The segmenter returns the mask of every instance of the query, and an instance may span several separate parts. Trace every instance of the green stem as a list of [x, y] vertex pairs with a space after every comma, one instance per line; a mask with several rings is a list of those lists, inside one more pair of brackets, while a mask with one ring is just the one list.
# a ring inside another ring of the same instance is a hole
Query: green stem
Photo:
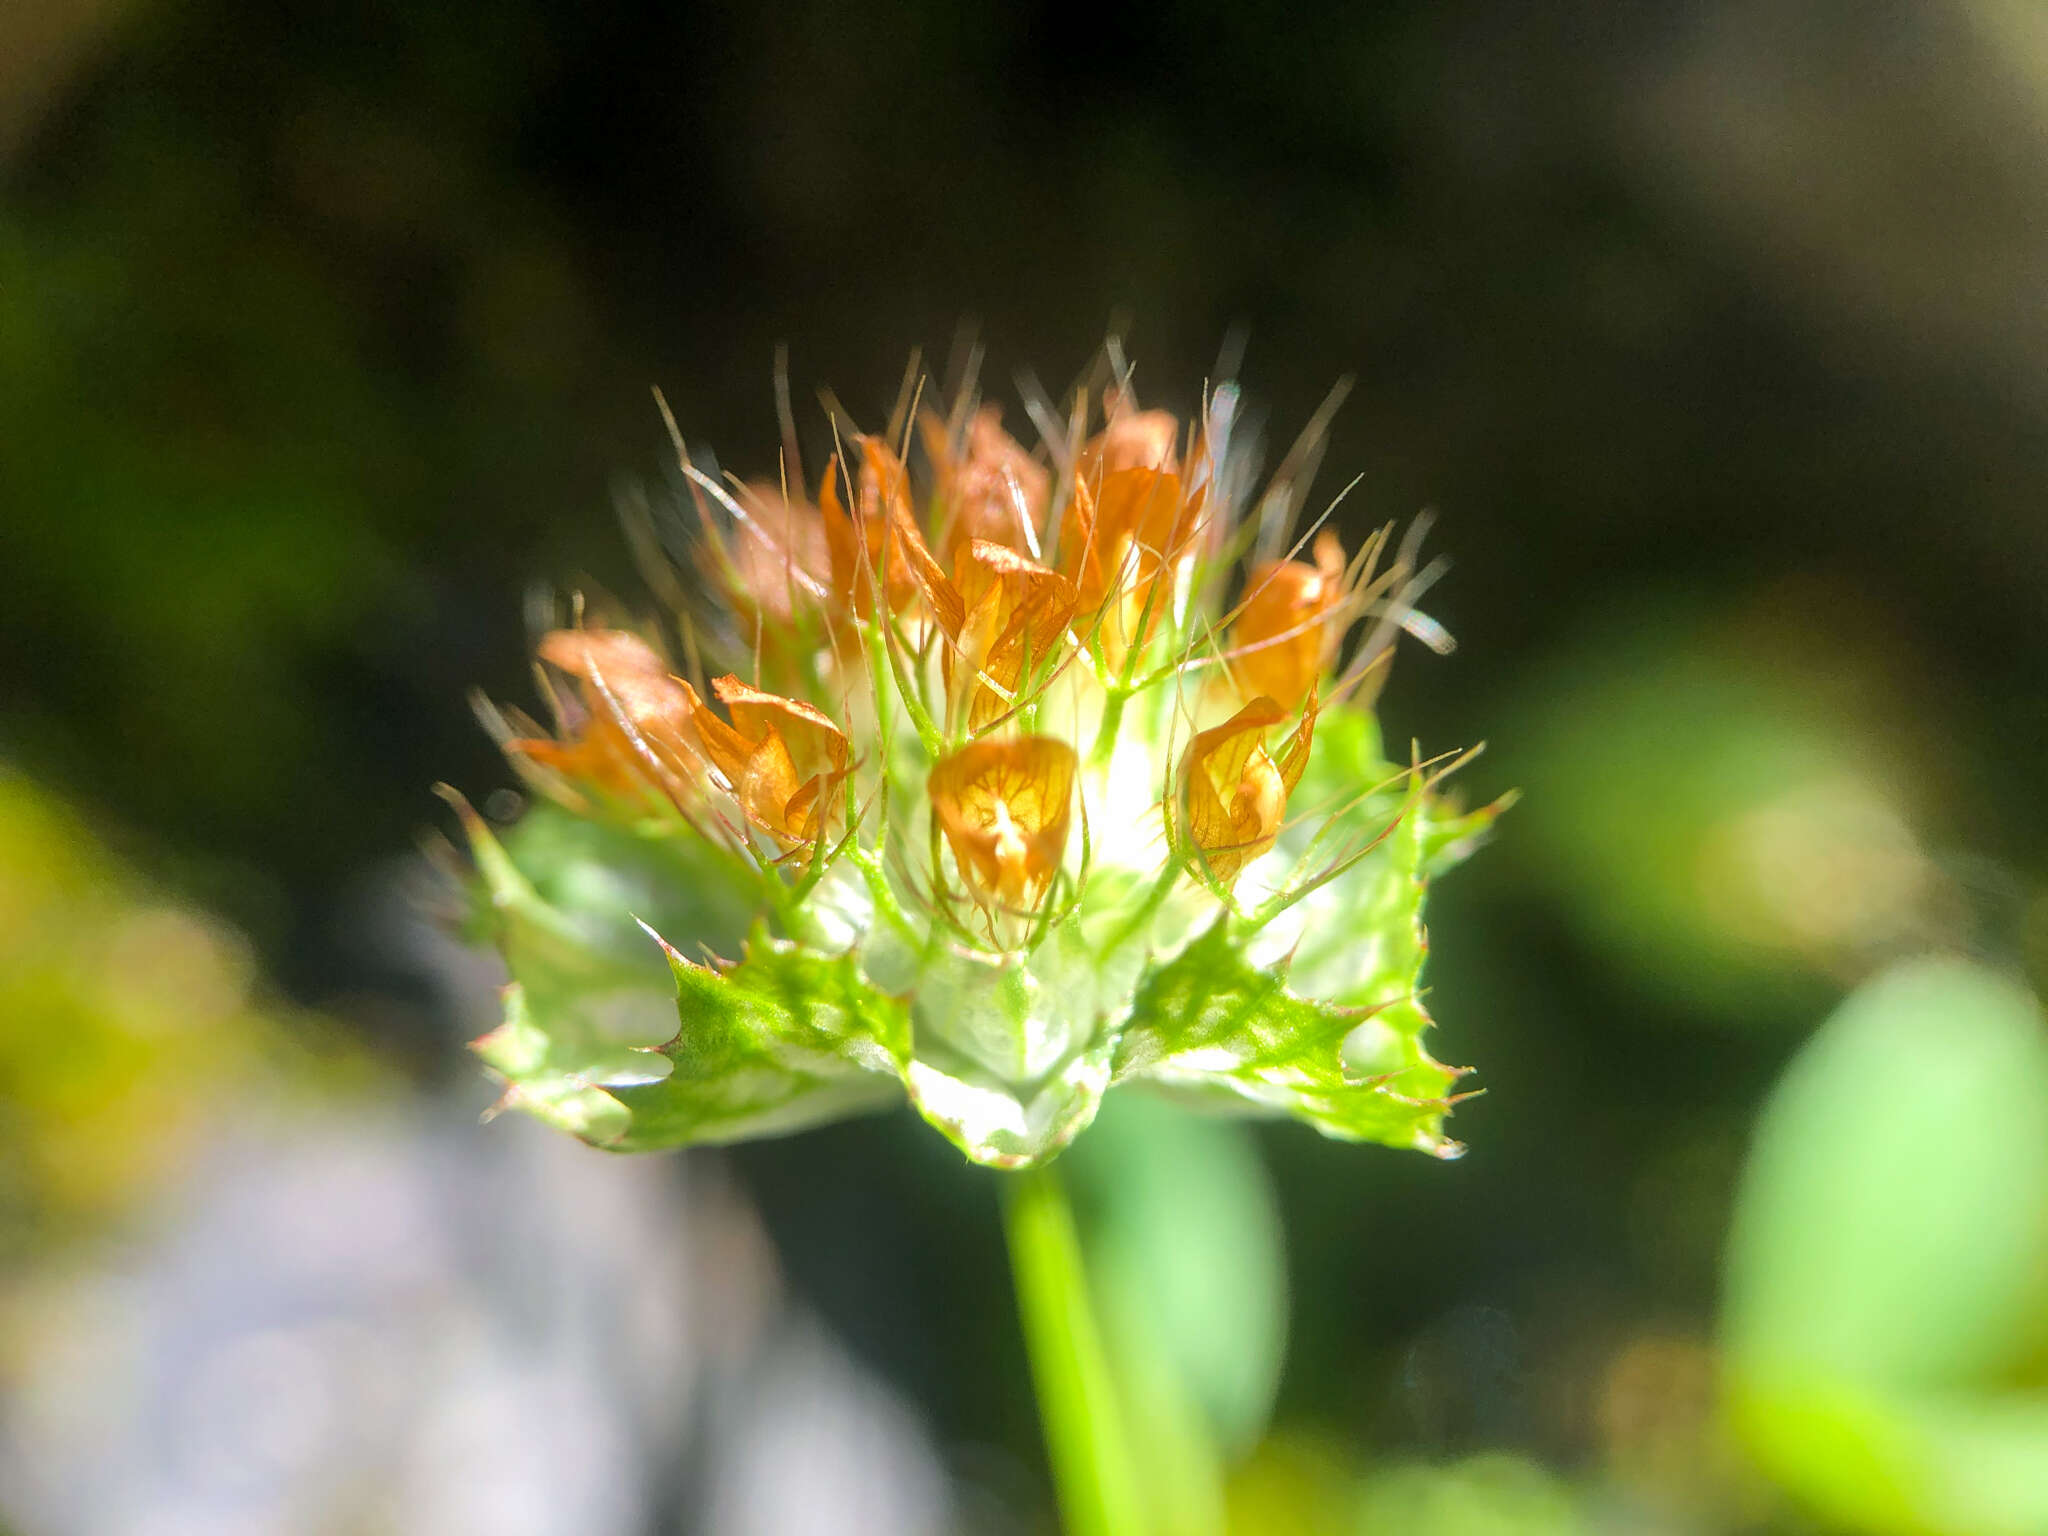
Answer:
[[1042, 1167], [1005, 1176], [1004, 1216], [1022, 1328], [1033, 1376], [1045, 1442], [1067, 1536], [1131, 1536], [1142, 1529], [1138, 1489], [1131, 1469], [1115, 1390], [1091, 1306], [1078, 1235], [1062, 1182], [1052, 1167]]
[[1109, 762], [1112, 756], [1128, 693], [1121, 687], [1112, 687], [1107, 692], [1097, 733], [1090, 752], [1090, 765], [1098, 767]]

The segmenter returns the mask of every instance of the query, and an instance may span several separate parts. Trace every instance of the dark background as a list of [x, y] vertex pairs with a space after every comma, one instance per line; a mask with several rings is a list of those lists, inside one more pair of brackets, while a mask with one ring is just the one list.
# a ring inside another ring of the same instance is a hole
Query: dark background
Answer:
[[[1852, 3], [1049, 6], [249, 3], [37, 7], [0, 35], [0, 757], [73, 805], [130, 862], [247, 931], [280, 991], [333, 1017], [429, 1087], [472, 1071], [428, 991], [363, 933], [366, 884], [442, 820], [433, 781], [483, 795], [510, 779], [468, 710], [468, 690], [525, 697], [528, 589], [593, 582], [635, 595], [611, 488], [664, 474], [657, 384], [689, 437], [744, 474], [772, 469], [774, 349], [787, 343], [799, 408], [826, 385], [863, 420], [884, 416], [912, 347], [940, 366], [964, 323], [987, 344], [992, 398], [1025, 369], [1059, 392], [1121, 328], [1146, 402], [1190, 409], [1227, 335], [1248, 335], [1243, 381], [1278, 451], [1340, 375], [1359, 381], [1332, 432], [1322, 492], [1363, 474], [1340, 519], [1350, 533], [1432, 506], [1453, 573], [1430, 600], [1459, 650], [1405, 653], [1382, 709], [1390, 738], [1491, 748], [1465, 775], [1473, 796], [1527, 790], [1495, 845], [1433, 893], [1437, 1053], [1479, 1068], [1459, 1165], [1261, 1131], [1289, 1223], [1296, 1312], [1280, 1415], [1364, 1444], [1445, 1453], [1505, 1443], [1575, 1467], [1596, 1453], [1596, 1361], [1634, 1329], [1711, 1330], [1719, 1236], [1755, 1103], [1838, 989], [1931, 935], [2010, 965], [2038, 961], [2048, 559], [2048, 29], [2030, 9], [1983, 0]], [[730, 1153], [802, 1295], [932, 1415], [942, 1444], [1031, 1442], [992, 1203], [947, 1149], [902, 1115]], [[1746, 731], [1790, 746], [1745, 759], [1870, 789], [1920, 861], [1921, 896], [1858, 926], [1855, 830], [1813, 854], [1811, 932], [1707, 903], [1681, 877], [1722, 820], [1801, 783], [1771, 767], [1684, 787]]]

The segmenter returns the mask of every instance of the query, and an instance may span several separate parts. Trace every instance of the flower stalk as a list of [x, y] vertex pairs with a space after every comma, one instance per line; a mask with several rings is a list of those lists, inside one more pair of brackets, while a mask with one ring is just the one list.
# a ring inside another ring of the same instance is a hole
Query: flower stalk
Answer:
[[1143, 1529], [1141, 1491], [1131, 1462], [1121, 1407], [1093, 1307], [1076, 1225], [1058, 1168], [1048, 1165], [1003, 1177], [1003, 1214], [1022, 1333], [1028, 1354], [1047, 1452], [1066, 1536], [1132, 1536]]

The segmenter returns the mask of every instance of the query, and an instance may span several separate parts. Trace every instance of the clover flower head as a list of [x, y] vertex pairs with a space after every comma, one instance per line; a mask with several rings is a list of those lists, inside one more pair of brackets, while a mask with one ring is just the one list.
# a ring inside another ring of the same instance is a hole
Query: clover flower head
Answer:
[[1085, 1128], [1111, 1086], [1136, 1081], [1241, 1111], [1294, 1115], [1330, 1135], [1455, 1154], [1442, 1126], [1458, 1074], [1426, 1051], [1421, 909], [1428, 878], [1470, 849], [1501, 807], [1461, 812], [1438, 791], [1447, 763], [1387, 759], [1371, 706], [1399, 635], [1440, 636], [1413, 606], [1435, 574], [1383, 528], [1350, 553], [1324, 517], [1294, 526], [1321, 443], [1320, 417], [1261, 487], [1232, 384], [1214, 386], [1193, 422], [1140, 407], [1114, 347], [1107, 387], [1080, 389], [1066, 412], [1034, 400], [1037, 446], [1019, 444], [969, 382], [943, 412], [906, 406], [876, 435], [835, 423], [834, 450], [808, 486], [791, 440], [777, 481], [724, 478], [682, 449], [676, 504], [633, 525], [672, 611], [651, 625], [577, 619], [542, 635], [537, 672], [554, 726], [482, 706], [536, 803], [500, 836], [457, 799], [476, 857], [479, 918], [509, 963], [506, 1022], [475, 1044], [513, 1106], [621, 1151], [770, 1134], [904, 1097], [976, 1162], [1016, 1168], [1049, 1159]]

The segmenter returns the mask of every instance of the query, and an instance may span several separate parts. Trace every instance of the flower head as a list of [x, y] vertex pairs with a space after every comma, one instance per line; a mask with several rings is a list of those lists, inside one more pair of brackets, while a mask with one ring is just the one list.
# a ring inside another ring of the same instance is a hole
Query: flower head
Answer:
[[[1288, 521], [1306, 489], [1287, 472], [1257, 495], [1229, 384], [1190, 422], [1137, 404], [1126, 373], [1032, 419], [1072, 425], [1027, 450], [971, 392], [874, 435], [840, 436], [810, 499], [791, 445], [778, 482], [720, 480], [685, 460], [690, 500], [645, 548], [697, 547], [697, 571], [658, 570], [655, 590], [712, 593], [678, 616], [689, 664], [679, 670], [627, 627], [580, 622], [541, 639], [558, 730], [503, 725], [507, 753], [549, 797], [503, 838], [469, 821], [494, 927], [514, 975], [505, 1024], [477, 1044], [514, 1104], [619, 1149], [763, 1134], [904, 1096], [973, 1159], [1009, 1167], [1050, 1158], [1085, 1126], [1113, 1082], [1151, 1080], [1358, 1139], [1451, 1152], [1441, 1129], [1455, 1075], [1424, 1050], [1419, 911], [1427, 878], [1471, 847], [1499, 807], [1460, 814], [1437, 792], [1437, 764], [1388, 764], [1360, 686], [1414, 615], [1421, 577], [1381, 532], [1349, 558], [1334, 531], [1295, 538]], [[647, 960], [674, 999], [664, 1026], [624, 1000], [651, 997]]]

